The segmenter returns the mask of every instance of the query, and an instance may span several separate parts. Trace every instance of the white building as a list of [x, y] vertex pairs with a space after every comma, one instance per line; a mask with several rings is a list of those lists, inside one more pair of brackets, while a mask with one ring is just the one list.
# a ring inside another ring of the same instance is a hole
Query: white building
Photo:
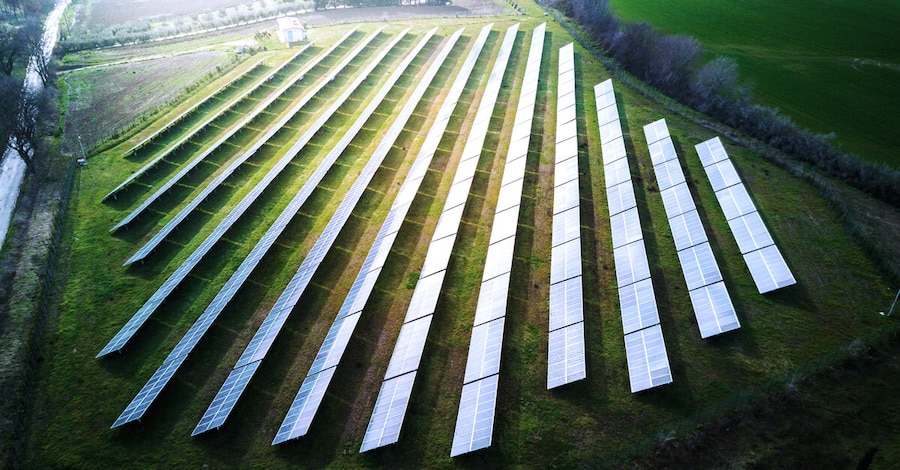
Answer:
[[294, 17], [283, 17], [277, 19], [278, 25], [278, 32], [279, 38], [289, 46], [293, 42], [303, 42], [307, 40], [307, 34], [300, 21]]

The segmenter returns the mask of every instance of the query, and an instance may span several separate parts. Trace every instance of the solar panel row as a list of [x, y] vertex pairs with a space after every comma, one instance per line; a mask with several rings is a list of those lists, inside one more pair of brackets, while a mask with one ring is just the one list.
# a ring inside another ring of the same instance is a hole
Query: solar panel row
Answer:
[[586, 372], [583, 327], [582, 269], [580, 227], [580, 202], [578, 148], [576, 113], [576, 88], [574, 60], [574, 47], [571, 43], [560, 48], [559, 53], [555, 163], [554, 176], [553, 231], [551, 254], [551, 279], [548, 344], [547, 388], [551, 389], [586, 378]]
[[[372, 291], [396, 236], [393, 221], [399, 218], [394, 208], [395, 202], [367, 255], [350, 290], [307, 375], [305, 382], [314, 381], [322, 392], [310, 397], [299, 392], [273, 443], [305, 435], [331, 379], [322, 380], [315, 377], [337, 367], [359, 320], [364, 306]], [[459, 30], [451, 36], [429, 67], [362, 171], [298, 271], [313, 272], [321, 262], [343, 226], [405, 126], [463, 31]], [[249, 347], [235, 367], [243, 367], [242, 362], [252, 357], [262, 359], [266, 351]], [[435, 32], [436, 28], [426, 34], [401, 68], [405, 68]], [[263, 344], [271, 344], [278, 331], [273, 328], [260, 333], [267, 339]], [[401, 221], [411, 200], [401, 192], [398, 196], [401, 204], [404, 211], [399, 217]], [[295, 287], [293, 295], [299, 296], [308, 284], [308, 276], [302, 275], [303, 282]], [[286, 313], [294, 307], [288, 303]]]
[[[740, 324], [735, 310], [724, 284], [723, 278], [696, 208], [664, 119], [660, 119], [644, 127], [653, 166], [684, 276], [702, 338], [706, 338], [739, 328]], [[727, 181], [732, 177], [722, 172], [722, 181]]]
[[[267, 100], [248, 115], [230, 131], [227, 132], [209, 147], [184, 166], [155, 192], [111, 229], [110, 232], [114, 232], [130, 223], [154, 202], [178, 183], [182, 178], [251, 122], [282, 94], [290, 87], [286, 86], [274, 91]], [[310, 46], [306, 46], [262, 80], [253, 88], [232, 103], [231, 107], [219, 113], [217, 117], [223, 115], [234, 106], [245, 99], [249, 99], [252, 94], [260, 90], [266, 90], [262, 86], [271, 80], [304, 51]], [[190, 135], [192, 136], [204, 128], [200, 128]], [[215, 117], [210, 119], [214, 121]], [[189, 140], [190, 136], [185, 138]]]
[[[399, 436], [417, 371], [445, 272], [441, 271], [420, 279], [416, 286], [402, 327], [360, 449], [363, 452], [396, 442]], [[438, 112], [438, 117], [432, 126], [415, 161], [400, 190], [400, 194], [410, 194], [409, 198], [398, 195], [387, 218], [396, 210], [398, 219], [405, 217], [414, 194], [418, 189], [427, 168], [431, 162], [467, 81], [482, 50], [493, 25], [484, 26], [476, 39]], [[395, 231], [400, 228], [386, 221], [381, 230]]]
[[[234, 99], [217, 113], [196, 127], [194, 131], [170, 145], [159, 155], [155, 157], [138, 170], [133, 173], [121, 183], [102, 197], [101, 202], [113, 197], [139, 177], [154, 167], [173, 151], [188, 142], [193, 136], [203, 132], [204, 128], [216, 120], [223, 114], [240, 101], [243, 96], [252, 92], [252, 89]], [[127, 155], [132, 153], [145, 145], [198, 108], [217, 96], [222, 91], [228, 88], [236, 82], [245, 78], [258, 70], [265, 58], [259, 60], [245, 72], [212, 94], [204, 100], [198, 103], [147, 138], [124, 153]]]
[[[244, 163], [287, 125], [306, 104], [310, 102], [321, 89], [328, 85], [359, 51], [370, 42], [365, 40], [351, 55], [311, 88], [291, 109], [262, 136], [253, 143], [248, 150], [236, 159], [212, 181], [188, 204], [130, 258], [124, 263], [127, 265], [143, 259], [151, 253], [187, 216]], [[312, 69], [339, 47], [342, 41], [338, 41], [326, 51], [317, 57], [301, 71], [287, 84], [283, 86], [267, 100], [258, 107], [257, 114], [251, 114], [250, 120], [276, 101], [283, 93], [303, 79]], [[278, 172], [271, 171], [267, 174], [278, 174], [291, 159], [285, 156], [276, 165]]]
[[[484, 143], [518, 29], [517, 24], [508, 28], [493, 66], [467, 140], [439, 221], [434, 233], [413, 297], [402, 332], [393, 352], [390, 366], [385, 376], [386, 383], [398, 374], [414, 375], [418, 368], [431, 320], [430, 314], [420, 318], [417, 313], [423, 304], [421, 289], [430, 289], [435, 298], [430, 302], [428, 312], [433, 312], [459, 227], [461, 218]], [[376, 402], [375, 410], [369, 424], [361, 451], [371, 450], [397, 441], [414, 379], [403, 382], [403, 400], [394, 406], [387, 403], [388, 395], [380, 394]], [[502, 320], [498, 320], [500, 324], [499, 338], [493, 331], [493, 350], [499, 359], [499, 342], [502, 337]], [[393, 406], [395, 412], [389, 416], [380, 410]], [[416, 341], [403, 341], [414, 332]]]
[[[291, 161], [299, 152], [323, 127], [394, 46], [384, 48], [367, 66], [351, 84], [298, 140], [255, 187], [251, 190], [172, 274], [166, 280], [97, 355], [99, 357], [121, 350], [166, 298], [212, 248], [250, 206], [268, 185]], [[320, 166], [254, 248], [248, 258], [260, 259], [281, 233], [334, 162], [325, 160]], [[367, 38], [336, 67], [328, 77], [341, 72], [380, 32], [380, 28]], [[319, 88], [331, 80], [324, 80], [311, 91], [317, 93]], [[399, 37], [394, 39], [394, 44], [399, 41]]]
[[[634, 393], [671, 382], [671, 373], [665, 348], [643, 236], [614, 89], [611, 79], [595, 85], [594, 91], [601, 137], [601, 147], [607, 184], [607, 193], [620, 307], [631, 391]], [[648, 380], [648, 371], [654, 369], [655, 380]], [[648, 334], [655, 340], [648, 343], [642, 339]]]
[[705, 170], [737, 243], [750, 271], [759, 292], [764, 293], [795, 284], [795, 279], [756, 208], [722, 144], [718, 136], [695, 146]]
[[[464, 384], [481, 380], [499, 373], [499, 368], [510, 280], [521, 199], [521, 185], [512, 183], [524, 179], [539, 73], [546, 26], [542, 24], [533, 31], [527, 66], [506, 159], [501, 184], [504, 182], [519, 191], [504, 191], [504, 205], [496, 207], [492, 228], [473, 325], [472, 335], [469, 348]], [[481, 435], [481, 443], [472, 442], [465, 446], [466, 452], [489, 446], [490, 436]], [[453, 450], [463, 449], [465, 439], [478, 437], [464, 433], [454, 436]], [[461, 403], [457, 420], [467, 420], [471, 416]], [[458, 424], [458, 428], [465, 429], [469, 424]], [[460, 455], [451, 452], [451, 456]]]
[[[294, 306], [328, 251], [392, 146], [443, 60], [430, 67], [426, 75], [386, 133], [302, 263], [297, 273], [286, 288], [249, 344], [235, 366], [235, 372], [262, 361]], [[341, 317], [333, 323], [304, 383], [314, 383], [316, 393], [306, 394], [303, 386], [298, 394], [305, 399], [314, 398], [321, 399], [329, 381], [310, 377], [337, 365], [359, 319], [359, 315]], [[344, 151], [396, 82], [430, 39], [436, 30], [430, 30], [398, 66], [331, 153], [337, 157]], [[244, 387], [222, 387], [218, 395], [228, 396], [218, 402], [230, 408], [210, 406], [205, 415], [213, 414], [221, 418], [204, 427], [198, 424], [193, 433], [197, 434], [222, 425], [246, 387], [246, 382]], [[316, 407], [289, 416], [309, 424], [315, 413]]]
[[[205, 310], [150, 380], [111, 427], [116, 427], [126, 423], [140, 419], [167, 383], [212, 324], [249, 275], [263, 254], [255, 248], [229, 279]], [[415, 54], [410, 54], [396, 70], [347, 132], [342, 140], [336, 145], [325, 159], [333, 163], [346, 148], [352, 138], [360, 129], [411, 61]], [[298, 282], [298, 277], [307, 283], [313, 272], [308, 269], [305, 278], [301, 269], [292, 281], [264, 322], [263, 327], [274, 317], [273, 311], [285, 317], [296, 302], [302, 289], [292, 289]], [[392, 49], [409, 30], [405, 30], [387, 46], [386, 50]], [[330, 234], [327, 226], [318, 240], [338, 235], [334, 229]], [[315, 255], [317, 243], [307, 257], [321, 260], [325, 253]], [[285, 299], [289, 299], [292, 303], [285, 305]], [[308, 187], [312, 177], [303, 187]], [[284, 323], [282, 318], [278, 326]], [[318, 181], [310, 189], [317, 185]]]

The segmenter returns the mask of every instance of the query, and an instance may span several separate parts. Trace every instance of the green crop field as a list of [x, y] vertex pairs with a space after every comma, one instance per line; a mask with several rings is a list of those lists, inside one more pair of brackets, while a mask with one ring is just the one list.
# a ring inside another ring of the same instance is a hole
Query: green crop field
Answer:
[[[665, 437], [678, 424], [741, 394], [795, 372], [823, 354], [894, 323], [876, 313], [889, 305], [895, 290], [814, 186], [760, 156], [721, 137], [736, 167], [799, 283], [767, 295], [759, 295], [693, 146], [716, 135], [692, 122], [674, 115], [613, 79], [673, 383], [631, 394], [621, 324], [594, 85], [612, 76], [580, 45], [574, 46], [587, 379], [552, 391], [546, 390], [558, 51], [573, 39], [534, 4], [521, 2], [527, 14], [474, 18], [368, 22], [263, 113], [123, 230], [108, 230], [356, 24], [315, 27], [315, 43], [275, 78], [114, 199], [100, 202], [107, 193], [206, 117], [195, 117], [174, 125], [157, 143], [126, 157], [127, 150], [263, 59], [262, 68], [220, 100], [240, 95], [297, 52], [272, 42], [170, 108], [100, 144], [80, 171], [67, 222], [58, 316], [53, 319], [39, 365], [37, 398], [31, 407], [25, 466], [35, 468], [321, 468], [330, 467], [440, 468], [623, 466], [635, 444]], [[473, 318], [533, 29], [548, 22], [518, 223], [491, 448], [453, 459], [449, 456], [466, 364]], [[434, 232], [507, 26], [520, 23], [428, 337], [399, 443], [372, 452], [358, 452], [433, 233]], [[307, 436], [272, 447], [272, 442], [436, 116], [483, 25], [495, 23]], [[224, 427], [193, 438], [191, 432], [300, 263], [303, 261], [381, 139], [452, 32], [465, 29], [372, 180]], [[665, 117], [742, 328], [701, 340], [651, 162], [642, 126]], [[294, 195], [427, 30], [438, 28], [140, 421], [113, 429], [112, 424], [215, 296]], [[97, 353], [358, 75], [406, 25], [412, 29], [163, 303], [122, 351], [97, 360]], [[124, 268], [123, 263], [374, 30], [387, 26], [336, 78], [198, 207], [145, 261]], [[146, 46], [139, 53], [210, 47], [211, 37]], [[101, 79], [71, 81], [69, 93], [92, 102]], [[798, 450], [852, 459], [856, 446], [812, 447]], [[887, 437], [875, 462], [886, 466], [900, 447], [895, 437]], [[753, 458], [737, 453], [721, 466], [742, 466]], [[129, 76], [110, 67], [111, 88]], [[95, 51], [89, 63], [102, 62], [104, 51]]]
[[846, 151], [900, 168], [900, 148], [895, 135], [900, 122], [895, 108], [900, 99], [900, 27], [900, 5], [894, 0], [878, 0], [867, 2], [849, 2], [838, 0], [814, 1], [737, 0], [733, 1], [691, 0], [674, 3], [662, 0], [611, 0], [610, 4], [617, 15], [629, 21], [646, 21], [671, 34], [685, 34], [699, 39], [711, 55], [726, 55], [738, 61], [743, 77], [752, 83], [755, 99], [762, 104], [779, 108], [799, 124], [817, 133], [836, 132], [836, 143]]

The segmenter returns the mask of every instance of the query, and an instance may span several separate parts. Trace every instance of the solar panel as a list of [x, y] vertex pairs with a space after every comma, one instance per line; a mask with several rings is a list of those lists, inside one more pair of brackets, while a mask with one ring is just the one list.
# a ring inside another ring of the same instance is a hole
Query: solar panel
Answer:
[[506, 312], [510, 278], [510, 272], [498, 276], [482, 282], [479, 293], [475, 316], [474, 324], [477, 325], [491, 321], [505, 316]]
[[319, 405], [324, 397], [325, 392], [336, 368], [329, 368], [319, 373], [305, 378], [289, 410], [272, 443], [274, 445], [305, 435], [308, 431]]
[[[452, 185], [445, 201], [444, 208], [445, 210], [465, 203], [468, 198], [469, 191], [472, 183], [472, 178], [471, 176], [467, 179], [456, 181]], [[461, 174], [457, 171], [456, 175]]]
[[615, 249], [614, 254], [617, 279], [619, 288], [650, 277], [649, 265], [643, 241], [638, 241]]
[[691, 193], [686, 183], [681, 183], [671, 187], [660, 192], [668, 218], [672, 218], [683, 213], [696, 210]]
[[[619, 120], [618, 108], [613, 106], [609, 106], [598, 110], [598, 121], [601, 123], [607, 123], [614, 122]], [[611, 99], [615, 105], [614, 98]], [[611, 94], [610, 96], [615, 96]]]
[[561, 75], [559, 79], [558, 88], [558, 98], [557, 109], [560, 110], [566, 109], [575, 106], [576, 98], [574, 93], [575, 89], [574, 84], [574, 76], [563, 76]]
[[690, 291], [690, 296], [695, 312], [702, 339], [739, 328], [740, 324], [726, 288], [723, 282], [718, 282]]
[[581, 251], [580, 238], [551, 248], [551, 285], [556, 283], [582, 274], [581, 259]]
[[705, 167], [723, 160], [727, 160], [728, 156], [724, 149], [723, 145], [718, 137], [715, 137], [695, 146], [699, 155], [703, 166]]
[[562, 184], [573, 180], [577, 180], [578, 176], [578, 158], [568, 158], [567, 160], [561, 161], [557, 160], [556, 162], [554, 176], [554, 185], [557, 187]]
[[615, 215], [629, 209], [636, 207], [636, 203], [634, 191], [631, 181], [607, 188], [607, 197], [610, 215]]
[[510, 237], [493, 244], [489, 246], [485, 262], [485, 266], [482, 280], [485, 281], [511, 271], [515, 242], [515, 237]]
[[679, 162], [676, 158], [676, 160], [670, 160], [654, 167], [659, 189], [661, 191], [685, 182], [685, 178]]
[[746, 189], [744, 184], [737, 184], [716, 192], [716, 196], [725, 215], [726, 220], [730, 220], [743, 215], [748, 214], [757, 210]]
[[462, 204], [448, 209], [442, 212], [431, 240], [437, 240], [454, 235], [458, 232], [458, 228], [464, 211], [465, 205]]
[[584, 334], [584, 321], [566, 327], [549, 332], [547, 389], [551, 389], [583, 379], [586, 375]]
[[680, 251], [708, 241], [705, 231], [699, 218], [698, 212], [695, 209], [676, 216], [669, 219], [669, 223], [676, 249]]
[[620, 121], [618, 119], [609, 122], [600, 126], [601, 145], [604, 145], [612, 141], [623, 137], [623, 135]]
[[658, 308], [656, 302], [652, 284], [652, 280], [648, 278], [620, 288], [619, 291], [620, 307], [624, 333], [627, 334], [640, 330], [659, 323]]
[[496, 404], [498, 381], [499, 376], [495, 375], [463, 386], [450, 456], [453, 457], [491, 446], [491, 442]]
[[616, 111], [616, 119], [610, 119], [610, 116], [602, 112], [616, 105], [616, 99], [614, 93], [605, 93], [607, 94], [597, 95], [595, 94], [598, 113], [598, 122], [602, 124], [616, 120], [618, 118], [618, 114]]
[[556, 151], [556, 157], [555, 159], [557, 163], [577, 157], [578, 153], [577, 142], [577, 138], [572, 138], [561, 142], [557, 142]]
[[467, 361], [464, 383], [469, 383], [499, 373], [502, 342], [505, 318], [500, 318], [495, 320], [475, 326], [472, 331]]
[[573, 105], [563, 109], [558, 110], [558, 119], [557, 124], [558, 128], [562, 128], [559, 126], [564, 126], [568, 124], [573, 124], [575, 120], [576, 114], [576, 107]]
[[605, 180], [607, 188], [612, 186], [631, 181], [631, 177], [627, 159], [621, 158], [604, 166], [604, 170]]
[[337, 366], [361, 316], [360, 312], [342, 318], [336, 319], [330, 328], [310, 368], [308, 375], [312, 375], [320, 372], [325, 369], [331, 368]]
[[643, 239], [641, 228], [640, 220], [637, 208], [635, 207], [610, 217], [610, 223], [612, 232], [613, 246], [615, 248]]
[[433, 316], [430, 315], [414, 321], [408, 322], [402, 326], [391, 357], [385, 376], [385, 381], [395, 377], [413, 372], [418, 368]]
[[515, 144], [511, 145], [501, 185], [505, 185], [512, 181], [524, 177], [527, 161], [526, 157], [529, 139], [524, 139]]
[[451, 236], [436, 240], [432, 240], [429, 246], [420, 276], [425, 277], [435, 273], [436, 272], [445, 270], [449, 262], [449, 260], [455, 240], [455, 236]]
[[742, 254], [775, 244], [758, 212], [755, 212], [730, 220], [729, 223], [736, 241]]
[[613, 93], [612, 79], [608, 79], [596, 85], [595, 86], [595, 95], [600, 95], [609, 93]]
[[677, 160], [677, 155], [673, 146], [670, 140], [662, 140], [649, 145], [649, 149], [651, 157], [651, 161], [654, 166], [673, 160]]
[[[623, 138], [619, 137], [603, 144], [602, 146], [603, 162], [605, 166], [620, 159], [624, 159], [627, 157], [627, 153]], [[627, 161], [626, 163], [626, 169], [627, 167]]]
[[492, 226], [491, 238], [489, 243], [494, 244], [504, 239], [512, 237], [516, 234], [519, 214], [519, 206], [501, 211], [496, 212]]
[[438, 298], [446, 271], [444, 270], [426, 277], [420, 277], [417, 283], [404, 321], [409, 322], [422, 317], [433, 314], [436, 308]]
[[583, 290], [581, 277], [575, 277], [570, 279], [551, 285], [550, 289], [549, 304], [549, 331], [553, 331], [583, 321], [584, 317], [583, 310]]
[[709, 243], [707, 242], [679, 251], [678, 253], [688, 290], [693, 290], [706, 285], [723, 280], [714, 256]]
[[580, 213], [579, 208], [573, 208], [566, 211], [561, 212], [555, 215], [552, 219], [552, 246], [557, 246], [563, 243], [580, 238]]
[[577, 179], [560, 184], [554, 188], [554, 204], [553, 206], [554, 214], [574, 208], [579, 206], [579, 183]]
[[248, 385], [250, 380], [261, 362], [257, 361], [245, 366], [233, 369], [208, 408], [192, 432], [192, 437], [213, 429], [217, 429], [222, 426], [241, 395]]
[[413, 372], [385, 380], [382, 384], [360, 451], [363, 452], [397, 442], [414, 383], [416, 373]]
[[644, 130], [648, 145], [670, 136], [669, 134], [665, 119], [661, 119], [644, 126]]
[[709, 178], [714, 191], [718, 191], [742, 182], [730, 160], [724, 160], [704, 168]]
[[659, 324], [625, 335], [625, 346], [632, 394], [672, 382], [672, 377], [662, 332]]
[[498, 202], [496, 207], [496, 211], [504, 211], [520, 204], [524, 181], [522, 178], [517, 180], [513, 181], [508, 184], [501, 187], [498, 197]]
[[557, 129], [557, 142], [561, 142], [570, 139], [575, 138], [577, 133], [577, 127], [573, 121], [568, 124]]
[[795, 284], [796, 281], [779, 250], [775, 245], [772, 245], [761, 249], [744, 254], [745, 260], [760, 294], [766, 293], [777, 289]]
[[[530, 135], [526, 135], [523, 139], [516, 140], [509, 144], [509, 151], [506, 156], [506, 161], [509, 162], [516, 160], [527, 155], [528, 155], [528, 144], [531, 140], [529, 139]], [[528, 129], [531, 129], [530, 124]], [[526, 128], [523, 125], [522, 128]]]

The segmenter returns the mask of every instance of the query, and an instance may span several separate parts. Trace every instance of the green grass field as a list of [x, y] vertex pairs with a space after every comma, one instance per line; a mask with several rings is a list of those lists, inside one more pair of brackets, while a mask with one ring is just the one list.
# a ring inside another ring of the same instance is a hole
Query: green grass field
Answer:
[[[593, 86], [611, 75], [576, 44], [576, 70], [588, 379], [556, 391], [546, 391], [547, 328], [558, 50], [572, 39], [552, 20], [548, 25], [516, 245], [492, 448], [454, 460], [449, 455], [475, 306], [532, 29], [546, 19], [535, 5], [527, 4], [527, 16], [414, 21], [412, 31], [339, 112], [185, 280], [121, 354], [99, 360], [93, 357], [152, 293], [268, 170], [292, 139], [300, 135], [361, 67], [403, 27], [392, 24], [276, 138], [280, 144], [259, 154], [198, 208], [145, 262], [125, 269], [121, 264], [234, 157], [224, 154], [164, 197], [127, 230], [110, 236], [108, 229], [178, 169], [178, 161], [143, 179], [120, 200], [100, 204], [101, 197], [144, 163], [141, 159], [122, 159], [122, 153], [177, 113], [177, 109], [113, 142], [81, 171], [73, 199], [59, 315], [45, 346], [27, 451], [30, 466], [55, 468], [222, 467], [355, 467], [422, 468], [534, 466], [574, 467], [586, 462], [618, 462], [620, 450], [751, 387], [762, 384], [891, 321], [876, 314], [889, 304], [894, 292], [814, 188], [751, 152], [724, 141], [730, 155], [797, 278], [799, 285], [765, 296], [758, 294], [692, 146], [713, 136], [709, 131], [675, 117], [614, 80], [674, 382], [638, 395], [630, 394], [618, 302]], [[375, 452], [357, 453], [417, 277], [504, 32], [514, 21], [521, 23], [435, 315], [399, 444]], [[496, 22], [352, 339], [307, 437], [278, 446], [270, 445], [370, 246], [479, 28]], [[282, 289], [297, 268], [445, 38], [461, 26], [465, 32], [379, 171], [224, 428], [193, 439], [190, 433]], [[262, 261], [140, 423], [110, 430], [112, 423], [171, 350], [396, 65], [429, 28], [441, 28], [366, 125]], [[700, 339], [644, 139], [642, 125], [663, 117], [667, 122], [742, 324], [742, 329], [708, 340]], [[322, 52], [351, 26], [317, 27], [315, 46], [306, 57]], [[180, 109], [198, 101], [241, 71], [235, 70], [199, 90]], [[277, 66], [291, 54], [284, 49], [267, 51], [268, 66]], [[380, 24], [366, 22], [352, 39], [354, 45]], [[258, 131], [278, 119], [273, 113], [253, 125]], [[254, 130], [237, 141], [247, 146]]]
[[900, 168], [900, 152], [895, 133], [900, 123], [894, 105], [900, 101], [900, 52], [895, 45], [900, 44], [900, 6], [894, 0], [877, 0], [869, 2], [849, 2], [837, 0], [764, 1], [742, 0], [727, 2], [692, 0], [674, 3], [661, 0], [611, 0], [610, 4], [617, 16], [630, 21], [646, 21], [669, 33], [690, 35], [701, 41], [711, 55], [724, 55], [734, 58], [740, 66], [742, 76], [753, 84], [754, 96], [759, 103], [779, 108], [800, 125], [818, 133], [836, 132], [837, 144], [846, 151]]

